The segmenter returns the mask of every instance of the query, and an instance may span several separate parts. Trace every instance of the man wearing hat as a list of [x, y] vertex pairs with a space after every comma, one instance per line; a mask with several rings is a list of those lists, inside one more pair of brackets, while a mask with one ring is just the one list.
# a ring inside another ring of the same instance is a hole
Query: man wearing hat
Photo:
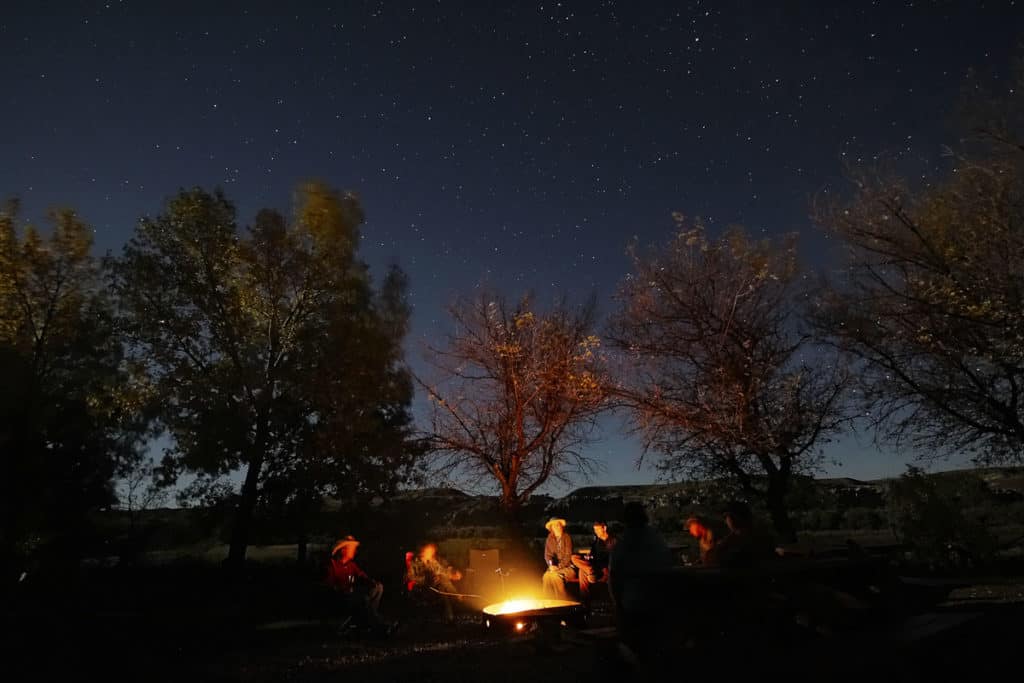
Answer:
[[551, 517], [545, 526], [549, 533], [545, 544], [544, 557], [548, 568], [543, 577], [543, 590], [545, 596], [564, 600], [569, 599], [565, 585], [567, 580], [576, 578], [576, 572], [572, 562], [572, 541], [570, 536], [565, 532], [566, 520], [558, 517]]
[[359, 542], [350, 535], [336, 542], [332, 549], [327, 579], [328, 586], [333, 589], [340, 603], [345, 610], [362, 620], [364, 626], [375, 632], [386, 633], [388, 629], [378, 611], [383, 591], [382, 584], [368, 576], [354, 561]]

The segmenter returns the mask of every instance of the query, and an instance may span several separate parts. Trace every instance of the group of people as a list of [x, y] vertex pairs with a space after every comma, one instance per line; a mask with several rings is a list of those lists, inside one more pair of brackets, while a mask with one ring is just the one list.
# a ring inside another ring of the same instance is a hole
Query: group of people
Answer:
[[542, 580], [544, 596], [556, 599], [568, 599], [566, 583], [578, 581], [582, 602], [589, 607], [594, 585], [608, 582], [610, 556], [617, 542], [616, 537], [610, 534], [607, 523], [603, 519], [593, 522], [594, 536], [587, 553], [574, 553], [571, 536], [566, 532], [567, 520], [557, 517], [552, 517], [545, 526], [549, 533], [545, 543], [544, 557], [547, 568]]
[[[357, 565], [355, 558], [360, 542], [350, 535], [334, 543], [329, 560], [326, 583], [331, 590], [338, 610], [356, 619], [359, 624], [375, 635], [389, 635], [395, 626], [387, 622], [380, 615], [379, 607], [383, 593], [383, 583], [372, 578]], [[446, 620], [451, 620], [454, 615], [452, 601], [459, 596], [453, 583], [462, 579], [462, 574], [447, 564], [438, 556], [436, 543], [426, 543], [411, 557], [407, 557], [406, 585], [409, 591], [422, 589], [431, 591], [442, 603]]]
[[[620, 540], [610, 533], [606, 522], [602, 520], [593, 523], [594, 538], [587, 554], [574, 553], [572, 537], [566, 532], [567, 520], [553, 516], [545, 525], [548, 532], [543, 556], [547, 566], [542, 582], [545, 597], [568, 599], [567, 584], [578, 581], [581, 601], [589, 607], [595, 583], [609, 583], [613, 601], [620, 597], [630, 603], [630, 590], [624, 577], [634, 571], [655, 571], [668, 568], [673, 564], [670, 551], [664, 541], [648, 524], [646, 512], [640, 503], [629, 503], [623, 509], [624, 536]], [[755, 532], [752, 510], [745, 502], [731, 501], [724, 510], [724, 522], [728, 532], [721, 537], [714, 531], [714, 525], [703, 517], [692, 517], [686, 521], [685, 528], [698, 542], [701, 567], [750, 568], [771, 554], [771, 546]]]
[[720, 539], [712, 523], [704, 517], [692, 517], [685, 522], [688, 533], [698, 541], [699, 553], [699, 564], [706, 567], [737, 568], [752, 568], [773, 553], [772, 544], [755, 530], [753, 514], [749, 505], [740, 501], [732, 501], [726, 507], [723, 515], [727, 533]]
[[[581, 602], [589, 609], [596, 585], [606, 584], [621, 625], [628, 627], [631, 615], [643, 615], [658, 611], [658, 596], [642, 578], [670, 568], [674, 563], [670, 550], [661, 536], [649, 526], [646, 512], [640, 503], [630, 503], [624, 506], [622, 517], [624, 532], [620, 538], [610, 532], [606, 520], [593, 521], [593, 538], [586, 552], [575, 552], [565, 519], [552, 516], [545, 525], [548, 533], [544, 548], [544, 559], [547, 567], [542, 580], [544, 596], [556, 599], [569, 599], [567, 584], [578, 583]], [[747, 504], [736, 501], [729, 503], [724, 513], [726, 532], [720, 539], [711, 522], [701, 516], [686, 520], [685, 529], [698, 541], [700, 566], [749, 569], [772, 553], [771, 546], [756, 533], [752, 512]], [[383, 592], [382, 583], [369, 577], [354, 560], [360, 542], [348, 535], [332, 547], [327, 581], [341, 607], [376, 634], [387, 634], [394, 628], [380, 616], [379, 606]], [[454, 585], [463, 575], [442, 560], [434, 543], [426, 543], [416, 554], [407, 554], [406, 588], [410, 591], [423, 590], [442, 603], [446, 620], [453, 619], [453, 602], [461, 597]]]

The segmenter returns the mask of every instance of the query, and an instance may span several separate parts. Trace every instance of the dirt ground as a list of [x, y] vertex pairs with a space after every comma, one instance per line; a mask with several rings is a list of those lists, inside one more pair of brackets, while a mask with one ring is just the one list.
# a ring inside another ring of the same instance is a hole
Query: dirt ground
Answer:
[[260, 609], [244, 609], [237, 599], [217, 601], [202, 592], [174, 595], [137, 586], [120, 588], [136, 593], [132, 599], [98, 592], [85, 602], [67, 597], [27, 604], [5, 613], [4, 679], [14, 681], [90, 680], [278, 682], [349, 681], [511, 681], [537, 683], [583, 680], [659, 680], [710, 675], [724, 680], [762, 678], [777, 674], [788, 680], [927, 680], [952, 680], [1019, 664], [1020, 624], [1024, 623], [1024, 579], [981, 580], [953, 592], [940, 610], [948, 615], [965, 614], [972, 618], [946, 634], [917, 643], [896, 643], [889, 637], [894, 629], [885, 624], [851, 634], [813, 634], [761, 642], [761, 637], [698, 646], [668, 639], [663, 649], [636, 663], [620, 652], [614, 639], [593, 635], [612, 621], [608, 608], [599, 604], [586, 630], [559, 628], [553, 638], [536, 632], [514, 637], [485, 630], [476, 611], [463, 611], [453, 624], [442, 623], [434, 614], [388, 604], [390, 616], [400, 618], [399, 630], [388, 640], [359, 638], [333, 623], [260, 602]]

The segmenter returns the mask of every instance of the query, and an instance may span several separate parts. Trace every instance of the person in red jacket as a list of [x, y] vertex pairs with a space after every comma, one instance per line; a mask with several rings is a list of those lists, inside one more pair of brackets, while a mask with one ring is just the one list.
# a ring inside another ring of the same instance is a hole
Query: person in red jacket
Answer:
[[333, 591], [342, 609], [359, 619], [361, 623], [375, 633], [386, 634], [390, 629], [379, 614], [379, 606], [383, 592], [383, 585], [369, 576], [356, 564], [355, 557], [359, 543], [353, 536], [347, 536], [334, 544], [332, 549], [326, 582]]

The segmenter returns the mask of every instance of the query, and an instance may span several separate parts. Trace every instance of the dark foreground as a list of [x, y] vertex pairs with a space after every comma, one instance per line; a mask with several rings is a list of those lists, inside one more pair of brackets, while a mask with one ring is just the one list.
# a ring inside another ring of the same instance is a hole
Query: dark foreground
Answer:
[[619, 651], [607, 610], [599, 608], [585, 629], [560, 628], [552, 635], [540, 632], [514, 637], [486, 632], [473, 612], [467, 610], [451, 625], [393, 599], [390, 612], [401, 619], [401, 627], [390, 640], [359, 639], [299, 607], [303, 599], [294, 595], [258, 598], [260, 590], [273, 591], [273, 584], [248, 583], [247, 590], [194, 586], [190, 592], [176, 592], [160, 582], [119, 582], [102, 591], [96, 585], [21, 602], [5, 609], [4, 663], [0, 676], [9, 681], [93, 680], [186, 681], [510, 681], [540, 683], [547, 681], [681, 679], [707, 675], [722, 680], [780, 677], [785, 680], [969, 680], [997, 672], [1016, 677], [1021, 666], [1021, 629], [1024, 622], [1024, 582], [1003, 579], [956, 590], [949, 600], [910, 623], [879, 623], [832, 634], [797, 628], [784, 632], [752, 629], [743, 637], [696, 643], [666, 637], [662, 648], [641, 661], [631, 661]]

